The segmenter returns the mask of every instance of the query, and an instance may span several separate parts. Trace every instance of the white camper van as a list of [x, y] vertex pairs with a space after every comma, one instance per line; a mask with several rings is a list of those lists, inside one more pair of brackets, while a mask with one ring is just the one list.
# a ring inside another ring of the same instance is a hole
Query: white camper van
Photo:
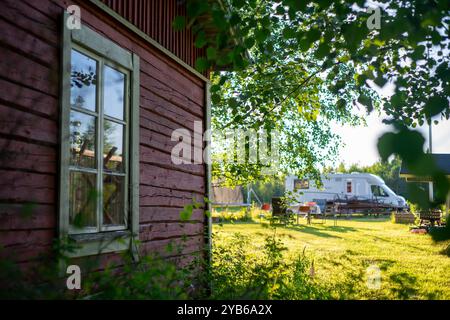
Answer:
[[397, 195], [389, 188], [381, 178], [375, 175], [366, 173], [356, 173], [346, 174], [339, 173], [322, 175], [323, 188], [318, 188], [313, 180], [299, 179], [295, 176], [288, 176], [286, 179], [286, 191], [294, 192], [299, 203], [309, 202], [328, 201], [342, 199], [374, 200], [397, 209], [406, 208], [407, 204], [405, 198]]

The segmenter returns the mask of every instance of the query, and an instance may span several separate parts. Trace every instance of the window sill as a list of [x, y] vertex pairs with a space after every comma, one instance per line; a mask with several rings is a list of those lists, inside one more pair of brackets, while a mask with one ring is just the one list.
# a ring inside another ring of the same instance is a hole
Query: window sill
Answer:
[[75, 250], [66, 253], [68, 257], [74, 258], [115, 252], [125, 251], [130, 249], [132, 236], [130, 231], [125, 231], [121, 230], [121, 231], [104, 232], [91, 234], [83, 234], [69, 235], [69, 239], [74, 241], [77, 248]]

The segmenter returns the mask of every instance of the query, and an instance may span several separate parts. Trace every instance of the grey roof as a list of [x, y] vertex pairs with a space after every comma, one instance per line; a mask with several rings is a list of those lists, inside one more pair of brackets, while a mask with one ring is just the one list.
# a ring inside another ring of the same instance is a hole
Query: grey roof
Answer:
[[[433, 157], [437, 165], [446, 175], [450, 175], [450, 154], [432, 154]], [[407, 167], [403, 166], [403, 164], [402, 164], [400, 172], [400, 174], [410, 174], [410, 172]]]

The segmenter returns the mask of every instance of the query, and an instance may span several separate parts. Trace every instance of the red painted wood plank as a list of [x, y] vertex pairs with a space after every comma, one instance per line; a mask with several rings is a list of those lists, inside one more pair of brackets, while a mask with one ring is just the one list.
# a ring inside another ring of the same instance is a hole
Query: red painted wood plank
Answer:
[[56, 144], [58, 139], [58, 129], [56, 121], [54, 121], [40, 117], [30, 113], [25, 112], [1, 105], [0, 106], [0, 113], [2, 116], [0, 119], [0, 133], [17, 136], [44, 143]]
[[47, 229], [56, 228], [56, 208], [52, 205], [43, 205], [21, 204], [0, 204], [0, 230], [4, 230]]
[[[158, 222], [167, 221], [176, 222], [181, 221], [180, 217], [180, 213], [183, 208], [158, 207], [150, 207], [140, 206], [140, 223], [145, 224], [151, 222]], [[204, 218], [204, 211], [200, 209], [194, 209], [190, 221], [199, 221], [203, 222]]]
[[54, 204], [56, 201], [56, 195], [55, 191], [56, 183], [56, 178], [51, 175], [39, 174], [17, 171], [10, 171], [0, 170], [0, 175], [3, 179], [0, 179], [0, 199], [3, 202], [17, 202], [22, 203], [27, 202], [39, 204]]
[[[51, 18], [31, 7], [24, 1], [8, 0], [2, 0], [2, 10], [0, 10], [0, 16], [19, 27], [38, 37], [42, 40], [55, 45], [59, 44], [58, 29], [57, 17]], [[47, 1], [40, 1], [43, 7]]]
[[140, 161], [144, 163], [155, 165], [160, 167], [182, 171], [188, 173], [192, 173], [192, 174], [204, 176], [205, 172], [205, 166], [200, 164], [182, 164], [178, 165], [172, 164], [171, 155], [167, 153], [142, 145], [140, 147]]
[[202, 85], [198, 85], [194, 83], [189, 79], [185, 77], [180, 76], [178, 72], [174, 72], [173, 67], [167, 64], [159, 64], [159, 68], [150, 63], [144, 59], [141, 64], [141, 70], [148, 74], [154, 75], [157, 80], [163, 83], [165, 83], [172, 88], [177, 91], [184, 94], [188, 98], [197, 104], [201, 104], [204, 97], [204, 91]]
[[15, 170], [19, 169], [41, 173], [46, 173], [55, 174], [57, 169], [57, 157], [55, 148], [12, 140], [10, 139], [0, 138], [0, 168], [5, 169], [11, 169]]
[[192, 236], [194, 237], [182, 238], [177, 238], [151, 241], [147, 242], [143, 242], [140, 247], [142, 254], [158, 254], [163, 257], [175, 256], [197, 252], [201, 250], [204, 246], [204, 236]]
[[141, 98], [140, 102], [142, 107], [149, 110], [153, 111], [183, 126], [185, 122], [191, 122], [198, 121], [203, 122], [203, 112], [199, 107], [195, 107], [195, 109], [191, 109], [187, 106], [184, 105], [180, 106], [172, 103], [150, 91], [143, 87], [142, 86], [140, 94]]
[[[153, 112], [143, 108], [140, 108], [140, 124], [141, 128], [150, 130], [161, 134], [166, 136], [170, 138], [174, 130], [182, 128], [185, 128], [192, 132], [193, 132], [193, 123], [191, 124], [185, 124], [185, 126], [181, 126], [178, 124]], [[189, 128], [188, 125], [192, 125]]]
[[15, 82], [23, 84], [31, 88], [33, 88], [56, 97], [58, 94], [59, 79], [58, 64], [53, 64], [52, 68], [50, 69], [30, 59], [7, 48], [2, 48], [2, 59], [0, 59], [0, 70], [2, 70], [2, 76]]
[[[202, 272], [202, 271], [201, 267], [204, 262], [205, 254], [202, 250], [197, 252], [192, 252], [188, 254], [172, 257], [167, 258], [167, 260], [173, 263], [178, 267], [176, 268], [191, 268], [188, 270], [192, 270], [193, 275], [194, 274], [198, 272]], [[196, 269], [191, 269], [194, 268]]]
[[0, 19], [0, 36], [0, 43], [4, 43], [18, 51], [25, 53], [27, 57], [31, 57], [48, 66], [58, 60], [58, 48], [48, 44], [32, 34], [27, 30], [23, 30], [4, 20]]
[[2, 93], [0, 97], [0, 102], [4, 103], [4, 104], [17, 106], [18, 108], [56, 120], [58, 116], [58, 101], [55, 97], [27, 88], [15, 83], [0, 79], [0, 88], [2, 88]]
[[[149, 147], [158, 149], [159, 150], [171, 154], [174, 147], [180, 143], [183, 145], [186, 150], [185, 153], [189, 151], [189, 145], [191, 149], [191, 155], [180, 154], [179, 156], [184, 156], [187, 161], [192, 163], [194, 155], [194, 150], [201, 156], [203, 151], [201, 147], [203, 142], [200, 140], [195, 140], [192, 133], [190, 140], [189, 137], [185, 138], [181, 141], [172, 141], [170, 137], [158, 133], [153, 131], [148, 130], [144, 128], [140, 128], [140, 141], [141, 145], [149, 146]], [[167, 164], [171, 164], [170, 162]]]
[[176, 237], [187, 236], [189, 237], [198, 235], [202, 235], [204, 231], [204, 225], [201, 223], [150, 223], [152, 224], [140, 225], [140, 234], [139, 239], [144, 242], [164, 239]]
[[104, 253], [100, 255], [82, 257], [78, 258], [73, 258], [69, 260], [71, 264], [75, 264], [80, 266], [82, 273], [88, 273], [95, 272], [103, 270], [107, 268], [114, 268], [119, 267], [124, 265], [125, 261], [121, 253], [111, 252], [113, 253]]
[[51, 244], [55, 236], [55, 231], [51, 229], [45, 230], [30, 230], [22, 231], [24, 230], [4, 231], [0, 231], [0, 244], [5, 248], [20, 245], [28, 245], [43, 246]]
[[140, 200], [140, 206], [160, 206], [179, 207], [183, 207], [192, 203], [194, 198], [198, 202], [203, 204], [203, 193], [190, 192], [182, 191], [151, 186], [141, 185], [139, 194]]
[[[7, 247], [0, 251], [0, 259], [7, 259], [10, 261], [18, 263], [31, 261], [39, 259], [39, 264], [42, 268], [43, 259], [48, 262], [51, 261], [52, 244], [29, 243], [21, 243], [23, 244], [12, 245]], [[1, 232], [0, 237], [1, 239]]]
[[175, 104], [179, 106], [184, 106], [185, 109], [190, 110], [198, 110], [193, 112], [198, 113], [199, 106], [201, 110], [204, 106], [204, 99], [196, 101], [194, 101], [185, 96], [184, 93], [181, 93], [173, 89], [165, 83], [158, 81], [152, 73], [147, 73], [141, 69], [140, 82], [140, 86], [152, 91], [159, 96], [164, 98], [166, 100]]
[[145, 164], [140, 164], [140, 180], [141, 184], [156, 186], [174, 189], [178, 190], [193, 191], [201, 193], [205, 192], [205, 185], [204, 177], [196, 176], [182, 172], [165, 169], [161, 168], [151, 165]]

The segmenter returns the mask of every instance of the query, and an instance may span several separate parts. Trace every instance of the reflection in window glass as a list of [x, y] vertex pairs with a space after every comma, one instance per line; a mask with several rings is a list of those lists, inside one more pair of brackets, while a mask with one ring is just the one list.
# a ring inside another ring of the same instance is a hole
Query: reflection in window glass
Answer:
[[91, 227], [97, 227], [96, 203], [97, 197], [96, 178], [96, 174], [77, 172], [70, 172], [70, 190], [69, 213], [69, 220], [71, 225], [76, 228]]
[[379, 187], [380, 192], [380, 196], [383, 197], [389, 197], [388, 193], [381, 187]]
[[123, 136], [124, 126], [120, 124], [111, 121], [105, 120], [104, 123], [104, 141], [103, 145], [104, 159], [104, 168], [108, 170], [117, 171], [123, 172]]
[[70, 164], [74, 166], [92, 168], [96, 168], [96, 149], [95, 145], [96, 137], [96, 117], [74, 111], [70, 111], [70, 151], [71, 155], [70, 160]]
[[104, 73], [104, 113], [109, 116], [122, 120], [124, 119], [124, 103], [125, 81], [125, 75], [122, 73], [106, 65], [105, 64]]
[[93, 59], [75, 50], [72, 50], [71, 57], [72, 61], [71, 72], [71, 107], [83, 108], [92, 111], [96, 112], [96, 96], [97, 66], [97, 62]]
[[294, 190], [303, 189], [309, 189], [309, 180], [307, 179], [295, 179], [294, 182]]
[[124, 187], [125, 178], [121, 176], [104, 175], [103, 186], [103, 226], [123, 226], [125, 223], [124, 196], [125, 192]]

